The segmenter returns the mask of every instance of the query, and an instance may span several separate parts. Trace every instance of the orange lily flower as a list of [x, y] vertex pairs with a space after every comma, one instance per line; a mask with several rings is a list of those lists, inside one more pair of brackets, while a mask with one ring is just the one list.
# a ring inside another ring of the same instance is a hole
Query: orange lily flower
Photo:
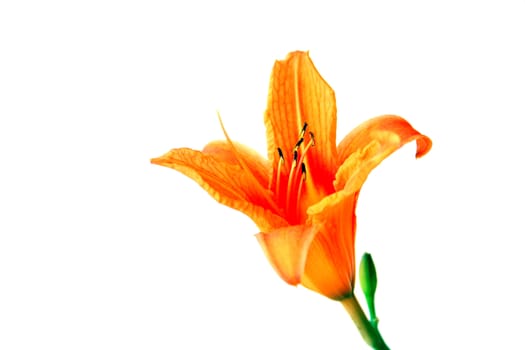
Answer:
[[225, 131], [226, 140], [211, 142], [201, 151], [184, 148], [173, 149], [161, 157], [152, 159], [152, 163], [172, 168], [190, 177], [219, 202], [248, 215], [261, 230], [256, 236], [268, 259], [282, 279], [292, 285], [300, 284], [312, 290], [335, 300], [342, 300], [352, 294], [355, 280], [355, 261], [354, 246], [356, 227], [355, 209], [360, 190], [370, 171], [389, 155], [408, 142], [417, 141], [416, 158], [424, 155], [431, 149], [432, 141], [417, 131], [400, 116], [387, 115], [368, 120], [349, 133], [340, 143], [336, 146], [336, 106], [334, 92], [316, 70], [307, 52], [291, 52], [284, 61], [276, 61], [272, 71], [267, 108], [264, 119], [267, 132], [268, 160], [246, 146], [231, 141]]

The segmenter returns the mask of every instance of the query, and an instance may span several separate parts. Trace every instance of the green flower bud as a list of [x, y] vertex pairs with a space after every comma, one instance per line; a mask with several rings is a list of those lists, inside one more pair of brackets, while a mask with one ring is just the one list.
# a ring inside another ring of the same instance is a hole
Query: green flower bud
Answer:
[[372, 257], [370, 253], [364, 253], [361, 260], [360, 265], [359, 274], [361, 287], [367, 299], [371, 298], [373, 299], [376, 290], [377, 284], [377, 278], [375, 266]]
[[374, 297], [377, 285], [377, 276], [375, 266], [371, 254], [365, 253], [362, 257], [359, 270], [360, 284], [366, 299], [370, 317], [370, 321], [373, 326], [377, 327], [378, 320], [376, 316], [375, 307], [375, 302]]

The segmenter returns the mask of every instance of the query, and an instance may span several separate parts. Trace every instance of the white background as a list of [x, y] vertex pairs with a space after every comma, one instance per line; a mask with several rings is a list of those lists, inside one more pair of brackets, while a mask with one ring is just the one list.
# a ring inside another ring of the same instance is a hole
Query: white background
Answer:
[[171, 170], [149, 164], [149, 159], [176, 147], [188, 146], [199, 149], [210, 140], [223, 138], [215, 112], [220, 110], [230, 136], [266, 154], [265, 132], [262, 120], [272, 63], [294, 49], [308, 50], [319, 71], [336, 91], [338, 106], [338, 140], [365, 119], [387, 113], [402, 115], [435, 142], [427, 157], [414, 161], [415, 145], [407, 145], [375, 170], [363, 188], [358, 208], [357, 252], [371, 251], [379, 273], [377, 300], [381, 331], [392, 349], [431, 349], [520, 348], [523, 343], [523, 233], [523, 119], [525, 115], [525, 2], [517, 1], [366, 2], [262, 1], [258, 3], [219, 1], [37, 1], [2, 1], [0, 9], [0, 349], [367, 349], [342, 306], [308, 290], [285, 285], [270, 268], [253, 236], [258, 230], [246, 216], [215, 203], [194, 182]]

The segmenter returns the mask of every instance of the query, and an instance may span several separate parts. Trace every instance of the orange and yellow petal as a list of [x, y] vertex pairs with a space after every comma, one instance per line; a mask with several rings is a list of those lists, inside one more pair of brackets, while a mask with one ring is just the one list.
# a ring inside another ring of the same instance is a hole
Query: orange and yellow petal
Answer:
[[256, 235], [257, 238], [267, 258], [280, 277], [289, 284], [294, 285], [301, 283], [310, 244], [314, 238], [317, 232], [317, 228], [313, 226], [299, 225], [294, 226], [289, 226], [276, 229], [270, 232], [262, 232]]
[[275, 62], [271, 77], [267, 108], [265, 115], [265, 122], [267, 133], [269, 158], [272, 162], [274, 171], [276, 170], [279, 160], [276, 149], [280, 147], [284, 152], [286, 161], [282, 169], [284, 174], [288, 173], [294, 147], [299, 138], [299, 134], [305, 122], [308, 122], [308, 131], [314, 132], [315, 146], [308, 151], [306, 163], [314, 182], [320, 187], [327, 187], [319, 190], [326, 193], [330, 192], [335, 166], [336, 146], [335, 142], [336, 132], [336, 105], [334, 92], [317, 71], [307, 52], [296, 51], [289, 54], [285, 60]]
[[214, 156], [186, 148], [172, 150], [160, 157], [152, 159], [152, 163], [174, 169], [191, 178], [220, 203], [242, 212], [250, 217], [260, 229], [269, 231], [287, 224], [287, 222], [274, 211], [269, 203], [269, 195], [267, 190], [252, 184], [252, 177], [244, 172], [242, 168], [234, 164], [230, 164], [217, 159]]
[[336, 174], [334, 186], [337, 192], [343, 189], [351, 193], [360, 191], [361, 187], [371, 171], [387, 157], [395, 151], [407, 143], [415, 140], [417, 144], [416, 157], [420, 157], [426, 154], [430, 149], [432, 145], [430, 138], [416, 131], [407, 121], [400, 117], [396, 116], [382, 116], [367, 121], [363, 123], [346, 136], [341, 142], [339, 146], [339, 160], [341, 164]]
[[359, 193], [336, 192], [308, 209], [308, 223], [322, 227], [312, 242], [309, 251], [302, 283], [306, 287], [330, 298], [339, 300], [348, 296], [353, 290], [355, 275], [355, 252], [354, 247], [356, 226], [355, 207]]
[[[235, 142], [232, 144], [226, 141], [214, 141], [207, 144], [202, 151], [205, 154], [209, 154], [221, 162], [241, 167], [241, 163], [247, 166], [248, 170], [254, 175], [260, 185], [264, 188], [268, 188], [271, 171], [271, 165], [268, 160], [259, 155], [257, 152], [242, 144]], [[239, 157], [241, 158], [241, 162], [239, 162]]]
[[431, 149], [432, 143], [431, 139], [415, 130], [406, 120], [401, 117], [393, 115], [384, 115], [366, 121], [350, 132], [340, 143], [337, 148], [338, 156], [338, 165], [340, 165], [354, 152], [366, 146], [375, 140], [379, 140], [382, 152], [387, 151], [391, 153], [405, 144], [415, 140], [417, 143], [417, 148], [416, 157], [418, 158], [423, 156]]

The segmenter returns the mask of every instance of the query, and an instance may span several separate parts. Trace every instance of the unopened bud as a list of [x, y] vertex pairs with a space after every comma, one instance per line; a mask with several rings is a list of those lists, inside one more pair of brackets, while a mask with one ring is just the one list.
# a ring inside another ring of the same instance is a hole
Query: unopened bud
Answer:
[[377, 278], [375, 266], [372, 258], [369, 253], [364, 253], [361, 260], [360, 265], [359, 273], [360, 277], [360, 283], [364, 294], [366, 298], [373, 298], [376, 290], [377, 284]]
[[375, 307], [375, 302], [374, 297], [377, 285], [377, 276], [375, 266], [372, 258], [369, 253], [365, 253], [362, 257], [360, 264], [359, 272], [360, 282], [361, 287], [366, 299], [368, 308], [369, 310], [370, 320], [373, 326], [377, 327], [378, 320], [376, 316]]

